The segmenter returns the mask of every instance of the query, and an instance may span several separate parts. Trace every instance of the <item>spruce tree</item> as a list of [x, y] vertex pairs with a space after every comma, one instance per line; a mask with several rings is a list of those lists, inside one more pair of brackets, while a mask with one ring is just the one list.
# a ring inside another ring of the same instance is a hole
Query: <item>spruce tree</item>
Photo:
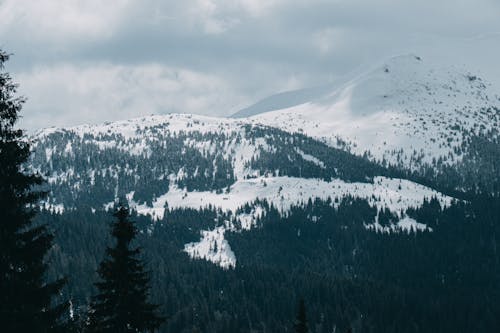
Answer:
[[30, 146], [24, 135], [23, 131], [15, 127], [24, 101], [21, 97], [15, 97], [17, 85], [13, 83], [9, 74], [4, 71], [4, 64], [10, 56], [0, 49], [0, 331], [5, 332], [55, 332], [65, 330], [60, 320], [68, 304], [55, 305], [54, 296], [58, 295], [65, 281], [61, 280], [50, 283], [46, 281], [47, 264], [44, 257], [52, 246], [53, 236], [44, 225], [35, 224], [34, 220], [39, 200], [43, 197], [44, 193], [35, 191], [34, 187], [41, 185], [43, 181], [40, 177], [29, 172], [25, 167], [30, 155]]
[[108, 257], [103, 260], [98, 270], [101, 281], [95, 284], [99, 293], [94, 297], [91, 307], [88, 331], [101, 333], [110, 332], [116, 333], [141, 332], [153, 332], [163, 323], [164, 318], [157, 314], [158, 306], [148, 303], [149, 285], [149, 279], [144, 269], [144, 265], [138, 257], [141, 252], [140, 248], [131, 249], [131, 244], [138, 232], [135, 226], [129, 219], [129, 212], [127, 208], [121, 206], [115, 213], [116, 220], [112, 227], [112, 235], [115, 239], [114, 247], [108, 247], [106, 251]]
[[296, 319], [294, 324], [294, 328], [296, 333], [308, 333], [309, 331], [307, 324], [307, 320], [305, 303], [303, 299], [300, 299], [297, 312]]

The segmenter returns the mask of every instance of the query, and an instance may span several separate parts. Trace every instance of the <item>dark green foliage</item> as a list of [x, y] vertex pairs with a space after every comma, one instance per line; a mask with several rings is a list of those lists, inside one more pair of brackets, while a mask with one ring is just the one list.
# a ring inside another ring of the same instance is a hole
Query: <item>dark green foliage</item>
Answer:
[[309, 331], [307, 323], [306, 307], [303, 299], [300, 299], [297, 312], [296, 319], [294, 325], [294, 329], [296, 333], [308, 333]]
[[162, 323], [165, 319], [157, 314], [158, 306], [148, 302], [149, 287], [149, 278], [144, 270], [144, 266], [138, 256], [140, 252], [139, 248], [131, 249], [130, 246], [138, 231], [132, 222], [128, 221], [129, 212], [126, 208], [120, 207], [114, 215], [117, 219], [112, 228], [112, 235], [116, 241], [115, 247], [108, 247], [106, 251], [108, 258], [101, 262], [98, 271], [101, 281], [95, 284], [99, 292], [93, 299], [89, 316], [88, 332], [97, 333], [111, 333], [154, 332]]
[[[421, 208], [409, 210], [407, 214], [433, 228], [433, 232], [381, 234], [366, 230], [363, 223], [374, 221], [377, 211], [362, 200], [349, 198], [339, 202], [335, 210], [329, 201], [315, 201], [304, 207], [295, 207], [285, 218], [265, 202], [257, 202], [269, 212], [258, 222], [258, 228], [239, 233], [226, 233], [226, 237], [238, 260], [236, 269], [225, 271], [207, 261], [190, 259], [182, 250], [187, 243], [199, 240], [199, 228], [212, 229], [218, 222], [214, 221], [218, 213], [222, 220], [228, 216], [214, 211], [170, 210], [164, 220], [153, 224], [143, 217], [134, 216], [139, 230], [137, 241], [144, 249], [148, 262], [154, 269], [151, 276], [152, 302], [164, 304], [165, 312], [170, 314], [168, 322], [160, 331], [168, 333], [189, 333], [196, 329], [201, 332], [227, 333], [240, 332], [291, 332], [297, 298], [303, 297], [307, 302], [309, 330], [315, 333], [348, 332], [379, 332], [388, 333], [496, 331], [500, 324], [500, 280], [500, 256], [497, 249], [500, 242], [500, 198], [496, 196], [481, 196], [470, 202], [459, 202], [444, 210], [436, 200], [429, 200]], [[59, 216], [44, 214], [39, 217], [57, 227], [59, 248], [53, 255], [62, 263], [70, 262], [70, 266], [63, 266], [58, 270], [72, 274], [65, 292], [73, 297], [75, 308], [86, 308], [86, 298], [93, 292], [85, 272], [103, 256], [95, 248], [102, 249], [108, 242], [104, 233], [106, 214], [98, 212], [69, 212]], [[393, 215], [387, 215], [390, 224], [394, 219]]]
[[[255, 137], [267, 137], [267, 143], [276, 148], [272, 151], [262, 151], [257, 158], [251, 160], [250, 165], [253, 169], [259, 170], [261, 174], [284, 175], [292, 177], [311, 178], [320, 178], [326, 180], [337, 178], [350, 182], [358, 181], [363, 182], [371, 181], [374, 176], [388, 175], [389, 171], [385, 168], [375, 163], [371, 162], [366, 158], [358, 157], [340, 149], [330, 147], [323, 143], [299, 133], [290, 134], [278, 129], [270, 128], [257, 128], [247, 129]], [[304, 153], [319, 160], [321, 164], [316, 163], [307, 158]]]
[[[63, 278], [49, 283], [45, 279], [47, 264], [44, 259], [52, 245], [53, 237], [45, 225], [37, 224], [33, 222], [36, 211], [34, 207], [44, 194], [32, 191], [33, 186], [42, 184], [41, 178], [26, 171], [23, 167], [30, 155], [30, 147], [24, 136], [23, 131], [15, 128], [23, 102], [22, 98], [15, 98], [16, 87], [8, 73], [0, 72], [0, 79], [0, 269], [0, 331], [5, 332], [53, 332], [64, 331], [64, 326], [60, 320], [66, 310], [66, 304], [55, 305], [52, 300], [59, 292], [64, 283]], [[3, 70], [4, 62], [8, 60], [8, 55], [0, 50], [0, 70]]]

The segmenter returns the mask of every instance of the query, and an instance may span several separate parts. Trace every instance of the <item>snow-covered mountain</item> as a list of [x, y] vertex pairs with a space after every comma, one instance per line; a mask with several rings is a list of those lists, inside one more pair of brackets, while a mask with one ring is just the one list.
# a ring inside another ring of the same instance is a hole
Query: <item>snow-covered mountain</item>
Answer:
[[183, 250], [194, 258], [204, 258], [226, 268], [236, 266], [237, 259], [224, 235], [228, 232], [251, 230], [271, 210], [283, 218], [293, 210], [320, 200], [336, 207], [345, 199], [360, 199], [378, 211], [389, 211], [395, 218], [390, 225], [379, 223], [378, 216], [364, 222], [365, 228], [376, 232], [431, 231], [426, 222], [412, 219], [405, 213], [408, 209], [420, 207], [427, 199], [436, 198], [442, 207], [450, 205], [454, 199], [436, 190], [470, 189], [486, 179], [489, 185], [498, 182], [500, 153], [500, 102], [494, 88], [477, 76], [456, 68], [433, 67], [418, 56], [403, 56], [390, 59], [380, 67], [345, 82], [272, 96], [242, 111], [230, 119], [181, 114], [154, 116], [102, 124], [42, 130], [34, 135], [31, 167], [46, 176], [49, 195], [41, 206], [54, 214], [82, 210], [93, 212], [110, 210], [117, 202], [125, 202], [140, 215], [149, 216], [152, 221], [168, 221], [169, 212], [186, 209], [215, 211], [218, 219], [200, 223], [199, 241], [185, 244]]
[[157, 221], [168, 219], [167, 211], [178, 209], [215, 209], [223, 219], [212, 223], [208, 230], [200, 229], [200, 241], [186, 244], [184, 250], [193, 257], [205, 258], [224, 267], [234, 267], [236, 259], [224, 237], [225, 232], [237, 232], [253, 228], [261, 217], [267, 213], [266, 207], [274, 207], [281, 216], [286, 216], [293, 207], [299, 207], [317, 199], [330, 200], [333, 207], [346, 198], [360, 198], [379, 210], [387, 209], [402, 220], [385, 229], [375, 220], [366, 222], [366, 228], [380, 231], [425, 230], [425, 221], [414, 221], [403, 214], [408, 208], [419, 207], [426, 199], [437, 198], [442, 206], [448, 206], [453, 199], [435, 190], [402, 178], [401, 174], [299, 133], [290, 133], [244, 120], [212, 118], [203, 116], [173, 114], [164, 116], [154, 116], [93, 126], [87, 125], [63, 129], [45, 129], [34, 135], [32, 167], [46, 177], [50, 194], [42, 206], [57, 215], [67, 211], [84, 210], [93, 212], [107, 210], [119, 201], [128, 203], [138, 214], [148, 216]]
[[500, 101], [497, 90], [478, 76], [456, 66], [436, 66], [417, 56], [406, 55], [392, 58], [385, 63], [365, 73], [334, 85], [276, 95], [268, 98], [236, 114], [235, 118], [248, 117], [248, 121], [277, 127], [290, 132], [299, 132], [321, 140], [334, 147], [345, 147], [357, 155], [368, 154], [372, 159], [417, 170], [425, 166], [458, 166], [469, 153], [474, 140], [479, 137], [498, 142], [500, 126]]

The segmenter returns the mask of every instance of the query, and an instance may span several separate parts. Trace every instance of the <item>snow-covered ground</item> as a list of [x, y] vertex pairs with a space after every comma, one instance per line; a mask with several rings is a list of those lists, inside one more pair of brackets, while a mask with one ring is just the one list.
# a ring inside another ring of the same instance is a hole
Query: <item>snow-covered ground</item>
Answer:
[[225, 227], [219, 227], [209, 231], [202, 231], [202, 237], [199, 242], [189, 243], [185, 245], [184, 251], [188, 253], [190, 257], [198, 259], [198, 258], [210, 261], [225, 269], [236, 267], [236, 258], [228, 242], [224, 239]]
[[[251, 213], [242, 213], [235, 215], [238, 209], [248, 203], [252, 203], [257, 199], [264, 200], [273, 205], [282, 215], [286, 215], [292, 207], [307, 204], [308, 200], [318, 198], [325, 200], [331, 197], [333, 205], [344, 197], [349, 196], [366, 199], [370, 205], [380, 210], [386, 208], [400, 217], [400, 222], [390, 227], [382, 227], [375, 221], [366, 221], [366, 227], [377, 232], [418, 231], [427, 230], [427, 226], [406, 216], [401, 216], [401, 212], [411, 207], [416, 208], [421, 206], [425, 199], [437, 198], [443, 207], [449, 206], [454, 199], [429, 188], [407, 180], [382, 177], [375, 177], [373, 183], [348, 183], [338, 179], [328, 182], [317, 179], [308, 179], [288, 177], [261, 177], [253, 179], [240, 179], [231, 187], [229, 193], [203, 192], [187, 192], [181, 189], [174, 187], [154, 201], [152, 207], [135, 203], [132, 199], [133, 193], [128, 195], [130, 206], [140, 214], [149, 215], [156, 219], [163, 219], [167, 202], [170, 209], [179, 208], [192, 208], [197, 209], [211, 206], [227, 212], [232, 212], [242, 229], [250, 229], [255, 225], [256, 219], [266, 213], [260, 206], [254, 207]], [[236, 258], [224, 236], [224, 232], [238, 230], [235, 226], [235, 221], [226, 221], [225, 226], [219, 226], [212, 230], [201, 231], [201, 240], [197, 242], [186, 244], [185, 250], [191, 257], [206, 259], [227, 269], [236, 266]]]
[[[434, 190], [407, 180], [382, 177], [374, 177], [374, 183], [364, 183], [358, 182], [350, 183], [337, 179], [328, 182], [320, 179], [309, 179], [290, 177], [257, 177], [259, 178], [237, 180], [230, 188], [229, 193], [219, 193], [206, 191], [200, 192], [196, 191], [190, 192], [174, 187], [170, 188], [168, 192], [156, 199], [151, 207], [144, 204], [140, 205], [132, 201], [128, 202], [139, 214], [151, 216], [156, 219], [163, 219], [166, 203], [170, 209], [181, 208], [191, 208], [198, 209], [210, 206], [234, 213], [247, 203], [252, 203], [257, 199], [264, 200], [273, 205], [283, 215], [289, 212], [291, 207], [307, 203], [309, 199], [319, 198], [325, 200], [330, 198], [335, 202], [347, 196], [366, 199], [369, 204], [380, 209], [387, 208], [392, 212], [397, 214], [411, 207], [417, 208], [427, 199], [435, 197], [439, 200], [442, 206], [448, 206], [453, 199]], [[248, 222], [244, 225], [252, 224]]]
[[187, 133], [194, 132], [205, 134], [211, 133], [220, 134], [229, 134], [233, 132], [243, 125], [248, 124], [246, 121], [228, 118], [222, 118], [188, 114], [169, 114], [165, 115], [154, 115], [126, 120], [113, 122], [108, 122], [98, 125], [82, 125], [64, 128], [51, 128], [43, 129], [35, 133], [34, 137], [36, 141], [42, 140], [51, 134], [68, 132], [76, 134], [82, 138], [87, 137], [94, 137], [98, 138], [107, 135], [117, 135], [124, 138], [125, 140], [144, 137], [150, 135], [154, 136], [159, 135], [175, 135], [181, 132]]

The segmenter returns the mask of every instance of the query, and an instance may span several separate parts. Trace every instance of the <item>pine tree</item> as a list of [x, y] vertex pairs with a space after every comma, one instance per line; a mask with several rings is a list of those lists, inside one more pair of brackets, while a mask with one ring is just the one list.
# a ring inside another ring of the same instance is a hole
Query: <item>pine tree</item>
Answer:
[[43, 193], [35, 191], [34, 187], [42, 184], [42, 179], [38, 176], [30, 173], [24, 168], [30, 156], [30, 148], [22, 130], [15, 128], [24, 100], [15, 96], [17, 86], [8, 73], [4, 72], [4, 64], [10, 56], [0, 50], [0, 324], [2, 332], [56, 332], [64, 329], [61, 317], [67, 308], [67, 304], [55, 305], [54, 296], [58, 295], [64, 283], [62, 279], [48, 284], [46, 278], [47, 264], [44, 257], [52, 246], [53, 236], [44, 225], [37, 225], [34, 221], [38, 201], [43, 197]]
[[106, 252], [108, 256], [100, 265], [98, 271], [101, 281], [95, 284], [99, 292], [93, 300], [89, 317], [89, 331], [102, 333], [109, 332], [117, 333], [140, 332], [152, 332], [160, 326], [165, 319], [157, 314], [158, 306], [148, 303], [149, 279], [144, 269], [143, 263], [137, 258], [140, 253], [140, 248], [130, 249], [131, 243], [137, 234], [137, 230], [133, 223], [128, 220], [129, 210], [121, 206], [114, 215], [116, 220], [112, 227], [112, 235], [117, 242], [112, 248], [108, 247]]
[[307, 324], [306, 310], [305, 303], [303, 299], [300, 299], [297, 313], [296, 318], [294, 325], [295, 332], [298, 333], [308, 333], [309, 331]]

